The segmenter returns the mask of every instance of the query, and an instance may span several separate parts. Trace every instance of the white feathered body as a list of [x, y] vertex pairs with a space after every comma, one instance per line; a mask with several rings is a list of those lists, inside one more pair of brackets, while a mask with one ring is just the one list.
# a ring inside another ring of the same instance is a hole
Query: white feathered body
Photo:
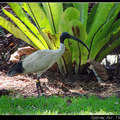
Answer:
[[22, 63], [24, 69], [24, 73], [29, 73], [38, 72], [42, 74], [44, 72], [48, 69], [56, 62], [57, 62], [57, 60], [61, 57], [65, 50], [65, 48], [64, 44], [61, 43], [60, 46], [60, 48], [56, 50], [39, 50], [33, 53], [25, 58]]

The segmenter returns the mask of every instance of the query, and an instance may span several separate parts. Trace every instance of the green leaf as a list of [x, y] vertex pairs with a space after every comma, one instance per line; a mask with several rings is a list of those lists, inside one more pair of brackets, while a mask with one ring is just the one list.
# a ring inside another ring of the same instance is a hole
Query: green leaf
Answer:
[[[70, 7], [66, 9], [62, 15], [60, 21], [59, 28], [59, 32], [66, 32], [66, 31], [70, 33], [70, 34], [74, 34], [72, 32], [72, 30], [69, 25], [69, 23], [73, 20], [79, 20], [80, 16], [80, 11], [75, 8], [71, 7]], [[66, 39], [64, 43], [65, 45], [68, 49], [70, 48], [71, 49], [70, 47], [71, 41], [70, 42], [67, 38], [67, 41]]]
[[58, 3], [60, 4], [56, 3], [42, 3], [43, 6], [49, 20], [49, 22], [51, 26], [51, 28], [53, 32], [54, 33], [58, 32], [58, 28], [60, 19], [63, 12], [63, 5], [62, 4], [64, 3]]
[[[100, 29], [96, 34], [93, 40], [91, 51], [90, 54], [91, 52], [90, 57], [91, 59], [95, 59], [95, 58], [97, 54], [100, 50], [109, 40], [108, 41], [104, 39], [110, 32], [111, 28], [111, 27], [117, 16], [120, 10], [119, 6], [115, 4], [111, 10], [108, 16], [107, 21]], [[115, 13], [112, 15], [110, 14]], [[99, 41], [99, 45], [98, 43]]]
[[91, 26], [89, 30], [88, 38], [87, 42], [86, 42], [89, 47], [91, 43], [91, 41], [95, 33], [97, 32], [101, 25], [105, 23], [109, 13], [114, 4], [115, 3], [99, 3], [99, 4], [96, 10], [96, 14], [95, 15]]
[[[48, 20], [42, 8], [41, 8], [39, 3], [25, 3], [23, 4], [23, 8], [28, 12], [36, 23], [37, 27], [37, 28], [34, 26], [28, 18], [26, 14], [22, 9], [21, 5], [19, 3], [17, 4], [14, 3], [14, 4], [11, 3], [10, 5], [13, 10], [20, 19], [28, 26], [31, 30], [44, 44], [48, 49], [49, 46], [49, 49], [57, 49], [58, 45], [59, 45], [57, 41], [57, 40], [56, 38], [56, 42], [55, 46], [52, 42], [53, 42], [49, 37], [47, 34], [48, 33], [50, 33], [50, 25]], [[45, 28], [41, 30], [41, 27], [45, 27]], [[16, 7], [13, 6], [16, 5]]]
[[97, 54], [100, 50], [109, 40], [110, 39], [104, 39], [109, 33], [109, 31], [111, 27], [111, 26], [113, 23], [114, 19], [112, 19], [109, 21], [98, 31], [93, 40], [93, 42], [90, 54], [90, 59], [95, 59], [95, 58]]
[[[86, 63], [88, 52], [86, 48], [80, 43], [76, 41], [72, 40], [71, 39], [72, 43], [72, 46], [71, 44], [72, 50], [72, 54], [73, 58], [72, 56], [72, 61], [75, 61], [77, 65], [78, 68], [79, 66], [79, 64], [83, 64]], [[70, 30], [72, 30], [72, 34], [84, 42], [87, 40], [87, 35], [84, 27], [80, 21], [78, 20], [72, 20], [69, 25], [70, 26]]]
[[[69, 49], [67, 48], [66, 48], [62, 58], [64, 60], [64, 64], [65, 68], [63, 68], [67, 71], [65, 72], [71, 74], [72, 72], [72, 55]], [[68, 62], [65, 62], [66, 61]]]
[[88, 17], [88, 3], [73, 3], [73, 6], [79, 10], [80, 12], [80, 20], [83, 25], [84, 25], [84, 26], [86, 30], [86, 26]]
[[[82, 24], [79, 19], [80, 19], [80, 11], [75, 8], [71, 7], [69, 8], [67, 8], [64, 12], [61, 18], [60, 22], [59, 31], [62, 32], [66, 32], [66, 31], [82, 40], [84, 43], [87, 39], [87, 35], [85, 29], [85, 28]], [[66, 47], [66, 48], [70, 49], [70, 50], [72, 54], [72, 62], [75, 62], [76, 64], [76, 71], [77, 73], [78, 69], [80, 63], [83, 64], [86, 62], [87, 58], [87, 56], [88, 52], [84, 46], [79, 43], [79, 44], [75, 41], [67, 39], [67, 41], [66, 39], [64, 43]], [[80, 50], [81, 48], [81, 52], [80, 54]], [[81, 58], [82, 56], [82, 60]]]
[[117, 15], [120, 10], [120, 3], [115, 3], [110, 11], [108, 16], [107, 19], [108, 20], [109, 20], [114, 17], [116, 17], [116, 13]]
[[114, 50], [116, 47], [120, 46], [120, 27], [119, 27], [116, 32], [110, 33], [105, 39], [107, 40], [108, 38], [110, 42], [111, 42], [113, 43], [100, 52], [99, 56], [95, 59], [98, 61], [101, 61], [104, 57]]
[[[59, 28], [59, 32], [66, 32], [66, 31], [70, 33], [70, 34], [74, 34], [72, 32], [72, 30], [69, 25], [69, 23], [73, 20], [77, 20], [75, 19], [79, 20], [80, 16], [80, 11], [75, 8], [71, 7], [70, 7], [66, 9], [62, 15], [60, 21]], [[67, 48], [70, 49], [72, 48], [70, 47], [71, 45], [70, 46], [71, 42], [71, 40], [70, 42], [67, 38], [64, 43]]]
[[[30, 20], [26, 14], [23, 10], [21, 5], [19, 4], [21, 3], [9, 3], [10, 6], [20, 20], [34, 33], [40, 42], [39, 43], [41, 42], [46, 49], [48, 49], [48, 47], [45, 41], [41, 35], [41, 31], [39, 30], [38, 32], [38, 29], [32, 24]], [[3, 8], [3, 11], [6, 15], [7, 13], [7, 17], [9, 14], [9, 18], [11, 16], [10, 13], [9, 13], [5, 10]], [[10, 18], [13, 19], [13, 17]]]
[[23, 30], [23, 32], [35, 45], [37, 47], [40, 49], [46, 49], [44, 45], [42, 44], [40, 40], [33, 35], [33, 33], [31, 33], [27, 27], [17, 18], [9, 12], [4, 9], [3, 8], [3, 12], [13, 21], [14, 21], [15, 24], [19, 27], [22, 32]]
[[26, 35], [19, 29], [13, 24], [1, 16], [0, 17], [0, 26], [1, 26], [5, 29], [7, 30], [17, 38], [18, 38], [28, 43], [29, 44], [30, 44], [35, 47], [37, 47], [33, 44], [35, 43], [32, 43], [32, 41], [28, 39]]
[[52, 35], [49, 31], [48, 32], [45, 28], [42, 33], [42, 36], [46, 39], [46, 43], [47, 43], [50, 49], [58, 49], [60, 46], [60, 33], [58, 33], [54, 35]]
[[110, 30], [110, 32], [115, 31], [119, 28], [117, 27], [120, 26], [120, 19], [118, 19], [118, 20], [114, 22]]
[[97, 2], [93, 7], [91, 11], [88, 16], [87, 24], [86, 29], [87, 33], [91, 32], [90, 31], [90, 29], [94, 21], [96, 15], [96, 11], [99, 5]]
[[[51, 29], [48, 18], [47, 17], [45, 13], [40, 5], [40, 3], [23, 3], [23, 7], [25, 11], [27, 11], [28, 14], [32, 17], [38, 28], [40, 27], [40, 29], [45, 28], [49, 30], [51, 32], [52, 32]], [[37, 19], [37, 24], [36, 22]], [[32, 13], [31, 11], [32, 9]], [[33, 15], [34, 13], [34, 17]], [[36, 21], [35, 19], [36, 17]]]
[[[28, 10], [28, 12], [34, 20], [35, 21], [37, 26], [38, 26], [38, 30], [42, 28], [40, 27], [44, 27], [45, 28], [40, 31], [39, 32], [44, 39], [47, 44], [50, 50], [51, 49], [55, 49], [58, 48], [54, 46], [56, 46], [56, 44], [54, 45], [52, 40], [51, 40], [47, 34], [49, 33], [50, 35], [51, 30], [49, 22], [43, 10], [37, 2], [37, 4], [35, 3], [24, 3], [23, 5], [26, 10], [27, 12]], [[40, 12], [37, 12], [38, 11]]]

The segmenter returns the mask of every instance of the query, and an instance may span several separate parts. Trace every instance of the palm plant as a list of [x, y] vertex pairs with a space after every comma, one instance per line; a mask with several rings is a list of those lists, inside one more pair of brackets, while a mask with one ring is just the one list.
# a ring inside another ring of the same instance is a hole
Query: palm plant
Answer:
[[[96, 3], [89, 14], [88, 13], [89, 3], [72, 3], [72, 6], [65, 9], [63, 9], [63, 3], [8, 3], [8, 4], [12, 9], [15, 14], [15, 16], [11, 13], [4, 9], [3, 8], [3, 12], [15, 23], [10, 22], [1, 16], [0, 17], [0, 25], [14, 35], [15, 37], [25, 41], [30, 44], [34, 47], [40, 49], [58, 49], [60, 45], [59, 37], [62, 32], [69, 32], [70, 34], [75, 36], [83, 41], [90, 48], [90, 52], [88, 53], [87, 49], [83, 46], [81, 46], [78, 42], [67, 39], [64, 44], [65, 44], [66, 48], [64, 55], [59, 60], [57, 63], [60, 71], [63, 74], [71, 73], [73, 70], [77, 74], [79, 71], [81, 67], [80, 66], [87, 63], [87, 60], [90, 59], [98, 61], [100, 61], [116, 47], [120, 45], [120, 25], [120, 21], [117, 17], [120, 11], [120, 4], [118, 3]], [[113, 43], [108, 47], [104, 47], [110, 42]]]

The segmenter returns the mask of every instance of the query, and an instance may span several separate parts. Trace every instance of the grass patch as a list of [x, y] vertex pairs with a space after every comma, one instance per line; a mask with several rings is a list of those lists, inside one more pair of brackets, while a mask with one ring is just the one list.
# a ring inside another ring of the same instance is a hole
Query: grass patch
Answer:
[[55, 115], [60, 114], [85, 115], [111, 115], [116, 114], [116, 115], [120, 114], [120, 99], [116, 97], [111, 97], [104, 99], [99, 99], [98, 97], [92, 96], [88, 98], [84, 97], [76, 97], [78, 98], [72, 97], [66, 97], [64, 98], [55, 96], [47, 97], [47, 98], [43, 96], [39, 98], [32, 97], [28, 98], [24, 98], [20, 97], [21, 98], [15, 98], [8, 96], [1, 96], [0, 99], [0, 114], [5, 115], [44, 115]]

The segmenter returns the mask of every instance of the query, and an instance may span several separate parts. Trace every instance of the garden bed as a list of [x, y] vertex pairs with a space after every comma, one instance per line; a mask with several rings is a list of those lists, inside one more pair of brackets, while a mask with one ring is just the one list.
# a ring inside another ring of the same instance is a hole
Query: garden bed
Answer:
[[[108, 72], [109, 79], [105, 81], [104, 80], [105, 84], [104, 85], [100, 85], [97, 81], [95, 77], [96, 76], [90, 75], [86, 72], [82, 73], [78, 75], [66, 76], [63, 77], [57, 70], [55, 65], [45, 73], [43, 74], [41, 80], [40, 78], [41, 84], [41, 85], [44, 91], [44, 95], [48, 96], [52, 95], [67, 96], [72, 96], [91, 95], [96, 95], [101, 97], [102, 98], [110, 96], [115, 95], [119, 97], [120, 91], [120, 73], [115, 71], [117, 68], [119, 72], [119, 68], [117, 63], [115, 66], [114, 64], [114, 69], [109, 69]], [[29, 45], [20, 40], [15, 38], [5, 30], [2, 30], [1, 33], [2, 33], [0, 37], [0, 95], [10, 94], [15, 95], [21, 95], [25, 97], [32, 96], [37, 96], [36, 85], [36, 83], [35, 85], [37, 79], [36, 74], [23, 75], [19, 75], [14, 77], [8, 77], [7, 74], [6, 74], [13, 63], [10, 63], [9, 61], [11, 54], [15, 52], [19, 47], [27, 46]], [[6, 4], [2, 4], [2, 8], [4, 6], [6, 6]], [[115, 52], [114, 54], [118, 54], [119, 52], [120, 51]], [[92, 3], [91, 6], [92, 8]]]

